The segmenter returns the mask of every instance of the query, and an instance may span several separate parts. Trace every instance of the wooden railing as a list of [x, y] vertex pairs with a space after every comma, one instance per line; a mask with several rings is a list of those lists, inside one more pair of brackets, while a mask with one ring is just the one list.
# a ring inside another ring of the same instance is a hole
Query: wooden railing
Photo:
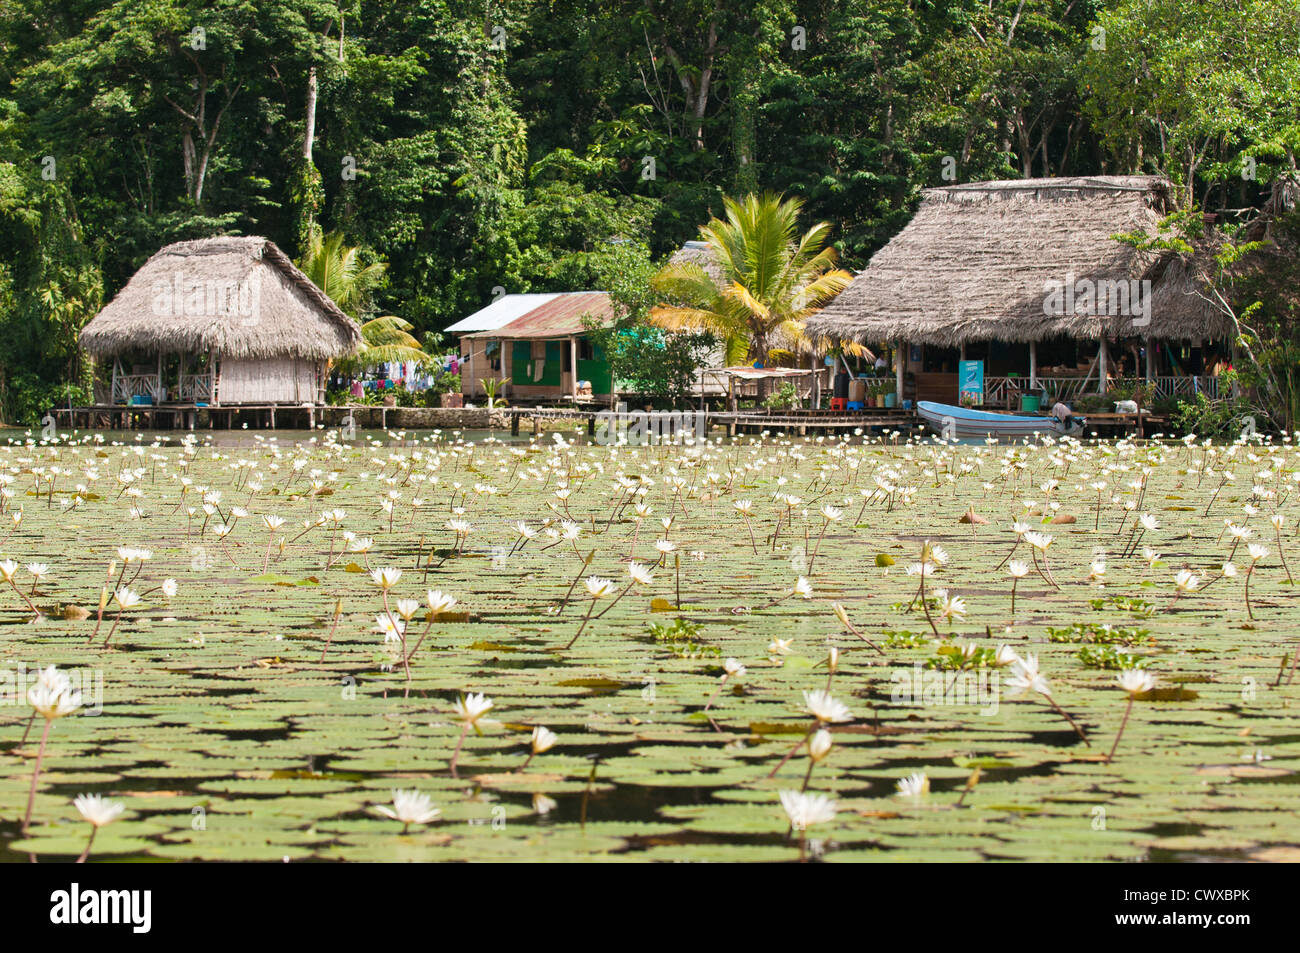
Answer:
[[211, 402], [213, 398], [214, 375], [210, 374], [182, 374], [181, 379], [178, 399], [183, 402]]
[[149, 396], [154, 403], [160, 403], [162, 394], [162, 387], [157, 374], [123, 374], [114, 376], [112, 387], [112, 402], [130, 403], [132, 398], [140, 396]]
[[[1097, 387], [1096, 378], [1037, 376], [1035, 387], [1031, 386], [1029, 377], [985, 377], [984, 382], [984, 404], [998, 406], [1018, 400], [1020, 394], [1045, 394], [1052, 399], [1069, 402], [1084, 394], [1095, 392]], [[1203, 393], [1213, 400], [1223, 396], [1218, 376], [1156, 376], [1151, 381], [1155, 399], [1192, 398], [1198, 393]], [[1109, 390], [1129, 390], [1138, 385], [1147, 383], [1145, 378], [1111, 379]]]

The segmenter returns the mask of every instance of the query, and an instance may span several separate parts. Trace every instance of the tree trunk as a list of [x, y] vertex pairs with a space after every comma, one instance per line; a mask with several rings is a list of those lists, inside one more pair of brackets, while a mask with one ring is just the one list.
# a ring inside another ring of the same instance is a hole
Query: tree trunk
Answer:
[[305, 111], [305, 127], [302, 154], [303, 159], [308, 163], [313, 162], [313, 156], [318, 88], [317, 71], [313, 65], [308, 72]]

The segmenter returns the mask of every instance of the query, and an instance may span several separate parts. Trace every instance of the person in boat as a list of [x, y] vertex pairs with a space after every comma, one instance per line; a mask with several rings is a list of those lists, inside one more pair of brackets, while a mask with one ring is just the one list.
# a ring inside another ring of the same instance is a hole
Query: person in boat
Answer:
[[1063, 429], [1068, 433], [1072, 428], [1075, 422], [1076, 418], [1072, 411], [1071, 407], [1063, 401], [1058, 401], [1052, 408], [1051, 414], [1062, 422]]

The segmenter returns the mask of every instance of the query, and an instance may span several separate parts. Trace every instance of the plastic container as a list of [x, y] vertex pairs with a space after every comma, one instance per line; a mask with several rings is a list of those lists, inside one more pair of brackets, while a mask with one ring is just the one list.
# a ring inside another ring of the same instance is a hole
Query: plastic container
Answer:
[[865, 402], [866, 396], [866, 388], [867, 382], [862, 379], [854, 379], [849, 382], [847, 397], [852, 402]]
[[897, 395], [895, 392], [885, 393], [885, 408], [892, 409], [896, 407], [897, 403]]
[[865, 409], [863, 401], [850, 400], [847, 404], [847, 410], [852, 411], [860, 411]]
[[1023, 394], [1021, 397], [1021, 410], [1024, 412], [1039, 412], [1041, 408], [1041, 398], [1037, 395]]

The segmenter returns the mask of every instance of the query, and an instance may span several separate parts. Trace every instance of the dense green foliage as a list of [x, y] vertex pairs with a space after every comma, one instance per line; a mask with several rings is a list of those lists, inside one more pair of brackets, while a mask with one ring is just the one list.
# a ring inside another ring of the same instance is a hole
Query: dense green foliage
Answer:
[[410, 322], [417, 339], [484, 305], [494, 292], [592, 288], [622, 241], [641, 242], [657, 261], [722, 211], [722, 196], [769, 190], [802, 198], [805, 224], [827, 220], [843, 266], [857, 268], [902, 226], [925, 186], [993, 177], [1155, 171], [1171, 174], [1206, 208], [1259, 206], [1296, 170], [1300, 4], [1292, 0], [763, 0], [745, 4], [706, 0], [292, 0], [0, 0], [0, 398], [11, 419], [52, 398], [32, 389], [70, 381], [87, 389], [90, 375], [75, 347], [75, 333], [151, 254], [166, 242], [224, 232], [265, 235], [301, 259], [312, 234], [340, 231], [368, 263], [388, 263], [374, 306]]

